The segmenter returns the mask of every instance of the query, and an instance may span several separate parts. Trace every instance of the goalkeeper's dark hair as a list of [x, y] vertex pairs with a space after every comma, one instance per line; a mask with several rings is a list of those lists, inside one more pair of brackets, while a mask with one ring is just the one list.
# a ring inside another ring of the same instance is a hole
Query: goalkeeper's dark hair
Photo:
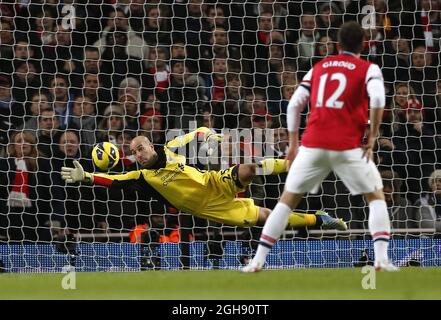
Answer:
[[340, 45], [342, 50], [351, 52], [357, 54], [362, 52], [363, 48], [363, 43], [365, 34], [362, 28], [358, 23], [354, 21], [350, 21], [343, 24], [340, 29], [338, 35], [338, 41]]

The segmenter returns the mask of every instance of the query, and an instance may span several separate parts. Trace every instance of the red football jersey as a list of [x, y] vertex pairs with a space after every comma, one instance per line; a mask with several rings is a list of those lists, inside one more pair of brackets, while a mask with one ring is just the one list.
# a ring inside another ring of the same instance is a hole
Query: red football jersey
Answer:
[[302, 137], [302, 145], [313, 148], [321, 148], [331, 150], [346, 150], [360, 147], [361, 143], [368, 121], [368, 97], [366, 85], [371, 78], [382, 78], [381, 72], [378, 66], [349, 54], [338, 54], [324, 59], [315, 65], [303, 79], [301, 85], [310, 89], [310, 113], [306, 129]]

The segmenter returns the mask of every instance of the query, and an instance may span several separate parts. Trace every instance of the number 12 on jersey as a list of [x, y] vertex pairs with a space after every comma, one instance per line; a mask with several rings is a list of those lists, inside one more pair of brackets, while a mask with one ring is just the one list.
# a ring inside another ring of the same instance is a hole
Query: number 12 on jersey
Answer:
[[[340, 109], [344, 106], [344, 102], [338, 100], [346, 88], [347, 80], [346, 76], [342, 73], [332, 73], [330, 78], [330, 82], [336, 80], [339, 82], [338, 86], [331, 96], [326, 100], [325, 107], [330, 108]], [[321, 74], [320, 79], [318, 93], [316, 107], [323, 107], [323, 101], [329, 74], [330, 73], [326, 73], [322, 75]]]

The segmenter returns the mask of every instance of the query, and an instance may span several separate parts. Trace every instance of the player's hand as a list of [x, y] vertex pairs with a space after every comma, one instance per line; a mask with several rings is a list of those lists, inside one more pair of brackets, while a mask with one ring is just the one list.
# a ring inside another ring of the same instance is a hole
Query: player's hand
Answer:
[[205, 135], [204, 140], [207, 142], [218, 143], [222, 142], [223, 138], [223, 135], [215, 132], [210, 132]]
[[224, 135], [213, 132], [209, 132], [211, 133], [207, 133], [204, 138], [206, 144], [207, 152], [207, 153], [209, 156], [213, 154], [217, 149], [220, 142], [222, 142], [223, 138], [223, 136]]
[[288, 169], [287, 167], [288, 171], [297, 155], [298, 151], [298, 146], [292, 146], [290, 145], [287, 152], [286, 159], [288, 163], [288, 165], [287, 163]]
[[78, 161], [74, 160], [73, 163], [75, 167], [75, 168], [66, 167], [62, 167], [61, 170], [61, 175], [62, 179], [66, 181], [66, 183], [74, 183], [79, 182], [86, 181], [86, 173], [81, 165]]
[[369, 162], [369, 160], [373, 160], [373, 149], [375, 142], [375, 138], [369, 138], [365, 144], [363, 145], [362, 146], [363, 151], [362, 158], [366, 157], [366, 161]]

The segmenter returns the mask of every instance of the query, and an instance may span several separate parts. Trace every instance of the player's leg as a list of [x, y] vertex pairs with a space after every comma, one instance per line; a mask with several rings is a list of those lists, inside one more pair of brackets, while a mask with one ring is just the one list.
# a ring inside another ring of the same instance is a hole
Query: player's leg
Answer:
[[[347, 226], [345, 222], [341, 219], [334, 218], [328, 215], [326, 212], [319, 210], [313, 214], [303, 213], [292, 211], [288, 218], [287, 228], [291, 228], [295, 229], [305, 227], [320, 227], [324, 229], [328, 229], [347, 230]], [[271, 213], [271, 209], [260, 207], [259, 212], [258, 225], [263, 225]]]
[[369, 221], [368, 221], [370, 233], [374, 242], [375, 266], [382, 266], [389, 271], [393, 271], [398, 269], [389, 262], [387, 250], [390, 236], [390, 222], [387, 207], [382, 189], [383, 189], [382, 180], [379, 172], [375, 165], [372, 161], [367, 162], [365, 158], [362, 159], [362, 150], [358, 148], [357, 149], [349, 150], [342, 152], [334, 152], [334, 161], [336, 164], [334, 168], [336, 173], [353, 195], [359, 194], [363, 194], [369, 205]]
[[388, 256], [388, 249], [390, 237], [390, 231], [391, 229], [389, 216], [384, 196], [383, 190], [382, 189], [363, 194], [369, 205], [369, 218], [368, 222], [369, 228], [374, 244], [375, 268], [376, 266], [377, 271], [397, 271], [400, 269], [392, 264]]
[[242, 164], [238, 166], [238, 175], [240, 183], [245, 187], [251, 183], [256, 174], [267, 175], [274, 175], [288, 172], [287, 171], [287, 161], [283, 159], [275, 159], [269, 158], [271, 159], [265, 159], [256, 164]]
[[326, 151], [319, 149], [314, 149], [301, 147], [289, 171], [284, 190], [280, 200], [272, 212], [268, 217], [264, 226], [256, 254], [251, 263], [242, 269], [243, 272], [255, 272], [261, 270], [264, 264], [269, 251], [279, 238], [285, 229], [292, 211], [302, 200], [303, 194], [314, 189], [329, 173], [330, 167], [327, 161]]
[[257, 272], [261, 270], [265, 262], [267, 256], [272, 247], [280, 237], [286, 227], [293, 208], [297, 206], [300, 202], [304, 194], [292, 193], [285, 190], [282, 195], [280, 200], [272, 212], [268, 217], [266, 221], [262, 232], [257, 250], [255, 255], [251, 262], [240, 271], [245, 272]]
[[268, 158], [260, 161], [257, 164], [258, 170], [259, 168], [258, 174], [265, 175], [275, 175], [284, 173], [288, 172], [288, 164], [287, 160], [283, 159]]

